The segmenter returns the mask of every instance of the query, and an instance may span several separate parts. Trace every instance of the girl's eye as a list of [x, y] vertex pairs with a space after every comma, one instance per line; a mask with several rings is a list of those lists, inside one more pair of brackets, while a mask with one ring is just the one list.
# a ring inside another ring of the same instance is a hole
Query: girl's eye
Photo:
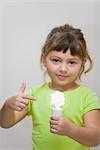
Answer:
[[77, 62], [73, 61], [69, 61], [71, 62], [67, 62], [72, 65], [74, 64], [77, 64]]
[[53, 60], [53, 61], [58, 62], [60, 60], [54, 59]]
[[58, 63], [61, 61], [57, 59], [51, 59], [52, 62], [57, 64]]

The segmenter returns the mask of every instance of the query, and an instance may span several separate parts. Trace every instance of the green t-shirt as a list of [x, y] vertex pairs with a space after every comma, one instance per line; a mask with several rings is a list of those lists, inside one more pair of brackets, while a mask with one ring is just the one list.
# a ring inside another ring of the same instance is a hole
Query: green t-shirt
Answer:
[[[34, 88], [31, 88], [28, 93], [33, 96], [37, 97], [37, 100], [33, 102], [34, 101], [30, 101], [28, 107], [28, 115], [31, 115], [32, 117], [33, 124], [32, 135], [32, 142], [33, 150], [89, 150], [90, 148], [86, 146], [82, 145], [74, 140], [66, 136], [57, 135], [50, 132], [50, 126], [49, 122], [52, 111], [52, 107], [53, 107], [50, 102], [50, 94], [54, 92], [54, 90], [50, 89], [48, 83], [44, 83]], [[63, 116], [68, 119], [73, 123], [79, 126], [84, 126], [83, 121], [83, 117], [85, 113], [93, 109], [100, 109], [100, 104], [97, 97], [95, 93], [93, 92], [87, 87], [83, 85], [80, 85], [79, 87], [71, 91], [64, 92], [65, 99], [65, 103], [63, 107]]]

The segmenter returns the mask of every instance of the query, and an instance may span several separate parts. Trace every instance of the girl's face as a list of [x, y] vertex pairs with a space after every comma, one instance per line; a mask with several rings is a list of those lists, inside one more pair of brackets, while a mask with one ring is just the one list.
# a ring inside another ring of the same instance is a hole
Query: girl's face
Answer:
[[56, 51], [52, 51], [48, 53], [48, 55], [44, 58], [43, 56], [42, 61], [47, 70], [47, 72], [51, 79], [51, 85], [53, 89], [64, 89], [66, 90], [72, 88], [76, 85], [75, 81], [78, 79], [80, 74], [81, 74], [83, 67], [82, 68], [82, 63], [81, 59], [77, 56], [72, 56], [70, 52], [70, 50], [69, 50], [65, 53]]

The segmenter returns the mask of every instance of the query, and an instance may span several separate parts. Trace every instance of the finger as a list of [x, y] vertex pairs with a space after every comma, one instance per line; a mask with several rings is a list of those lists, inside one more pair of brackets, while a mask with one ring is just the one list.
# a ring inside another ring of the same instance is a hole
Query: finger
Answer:
[[59, 121], [60, 117], [55, 115], [54, 115], [50, 117], [50, 120]]
[[19, 89], [18, 93], [19, 95], [23, 93], [24, 93], [24, 92], [26, 88], [26, 84], [24, 83], [22, 83]]
[[56, 129], [57, 127], [57, 125], [50, 125], [51, 130], [52, 129]]
[[23, 109], [17, 106], [15, 109], [15, 111], [22, 111]]
[[17, 99], [16, 104], [17, 105], [21, 103], [25, 105], [28, 105], [29, 101], [28, 99], [24, 99], [24, 98], [19, 96]]
[[50, 132], [56, 134], [57, 134], [57, 130], [55, 129], [50, 128]]
[[22, 98], [21, 103], [26, 104], [24, 105], [28, 105], [30, 100], [28, 99]]
[[21, 108], [19, 109], [24, 109], [27, 105], [23, 103], [18, 103], [17, 107]]
[[[28, 102], [26, 102], [23, 98], [19, 97], [18, 96], [17, 100], [14, 105], [17, 107], [19, 107], [23, 109], [24, 108], [27, 106]], [[25, 102], [24, 103], [24, 101], [25, 101]]]
[[52, 120], [50, 120], [50, 124], [55, 125], [59, 124], [58, 123], [58, 121]]
[[36, 97], [27, 95], [23, 95], [22, 98], [30, 100], [36, 100]]
[[26, 104], [24, 105], [28, 105], [29, 101], [28, 99], [23, 99], [22, 97], [21, 103]]
[[[33, 99], [33, 97], [27, 96], [26, 95], [22, 95], [20, 96], [19, 95], [17, 96], [16, 106], [19, 106], [20, 103], [24, 104], [24, 105], [28, 105], [29, 102], [31, 99]], [[36, 99], [34, 98], [34, 99]]]
[[11, 108], [12, 110], [17, 111], [22, 111], [24, 109], [20, 107], [15, 105], [12, 105]]

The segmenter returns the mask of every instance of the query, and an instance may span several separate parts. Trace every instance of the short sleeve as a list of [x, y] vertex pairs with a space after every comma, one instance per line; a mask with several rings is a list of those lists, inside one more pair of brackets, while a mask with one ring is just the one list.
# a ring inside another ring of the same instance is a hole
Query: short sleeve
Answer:
[[100, 103], [99, 98], [96, 94], [95, 92], [89, 92], [87, 96], [85, 98], [83, 109], [83, 113], [85, 113], [91, 110], [96, 109], [100, 109]]
[[[28, 114], [26, 115], [30, 116], [32, 113], [32, 101], [30, 100], [28, 104]], [[33, 91], [31, 87], [27, 92], [28, 95], [33, 96]]]

